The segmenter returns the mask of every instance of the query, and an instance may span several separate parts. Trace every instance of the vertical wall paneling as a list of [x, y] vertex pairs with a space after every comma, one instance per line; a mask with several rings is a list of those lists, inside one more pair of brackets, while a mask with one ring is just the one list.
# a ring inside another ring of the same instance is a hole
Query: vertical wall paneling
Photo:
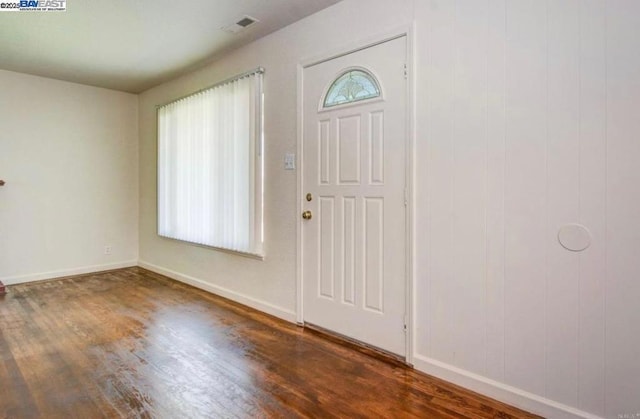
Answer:
[[580, 145], [580, 172], [579, 187], [580, 207], [579, 222], [588, 228], [592, 236], [592, 245], [579, 256], [580, 281], [579, 285], [578, 376], [578, 407], [583, 410], [604, 416], [604, 388], [605, 308], [606, 250], [605, 238], [606, 168], [606, 62], [605, 3], [600, 0], [585, 0], [580, 3], [580, 38], [579, 42], [580, 94], [579, 108], [580, 112], [579, 129]]
[[546, 302], [545, 368], [546, 394], [553, 395], [554, 399], [568, 405], [577, 405], [578, 322], [578, 273], [579, 254], [567, 250], [561, 246], [558, 240], [558, 229], [565, 224], [578, 222], [579, 211], [579, 29], [579, 0], [555, 0], [547, 2], [547, 93], [546, 116], [547, 120], [546, 175], [547, 199], [547, 222], [545, 234], [545, 246], [547, 255]]
[[607, 92], [606, 112], [607, 170], [606, 241], [607, 245], [606, 262], [607, 269], [606, 282], [606, 416], [613, 417], [624, 413], [637, 415], [640, 411], [640, 362], [638, 358], [640, 339], [638, 332], [638, 315], [640, 308], [640, 225], [637, 218], [640, 213], [640, 197], [639, 193], [640, 177], [640, 60], [640, 2], [633, 0], [607, 2], [606, 18], [607, 42], [606, 46], [607, 56], [606, 72]]
[[428, 66], [425, 72], [428, 84], [429, 98], [426, 104], [429, 123], [426, 128], [428, 143], [426, 168], [427, 172], [429, 210], [427, 224], [428, 271], [429, 293], [423, 297], [428, 299], [428, 307], [429, 355], [444, 362], [454, 363], [455, 358], [455, 350], [453, 338], [453, 305], [447, 302], [456, 300], [456, 296], [451, 292], [449, 284], [452, 279], [453, 251], [452, 222], [451, 216], [453, 197], [452, 191], [454, 156], [453, 140], [455, 107], [453, 96], [455, 90], [453, 70], [456, 47], [454, 37], [455, 2], [439, 1], [427, 6], [429, 34], [426, 39], [429, 43], [426, 49], [429, 55]]
[[[432, 154], [433, 150], [430, 139], [432, 132], [428, 127], [432, 125], [432, 114], [436, 105], [431, 99], [433, 85], [429, 80], [436, 71], [433, 64], [433, 50], [435, 43], [431, 41], [434, 35], [433, 12], [429, 4], [425, 2], [414, 3], [415, 34], [414, 68], [409, 69], [414, 72], [416, 122], [415, 123], [414, 186], [413, 191], [414, 210], [414, 242], [413, 332], [413, 354], [420, 356], [431, 356], [432, 351], [430, 346], [432, 330], [431, 323], [432, 309], [435, 299], [431, 298], [432, 275], [431, 250], [433, 243], [431, 239], [432, 216], [431, 189], [434, 183], [431, 179], [430, 167], [434, 159]], [[430, 121], [424, 125], [416, 123], [420, 118]], [[417, 77], [419, 70], [424, 77]], [[416, 93], [421, 91], [426, 93], [422, 95]], [[428, 230], [429, 234], [419, 234]], [[416, 41], [423, 38], [422, 42]]]
[[504, 380], [504, 269], [504, 256], [505, 252], [504, 241], [504, 224], [505, 116], [505, 79], [506, 13], [505, 0], [490, 0], [488, 4], [487, 53], [486, 63], [487, 89], [487, 203], [486, 215], [487, 219], [486, 238], [487, 271], [486, 286], [486, 355], [485, 373], [490, 378], [500, 381]]
[[[629, 0], [522, 0], [450, 1], [416, 2], [417, 60], [423, 78], [418, 78], [418, 134], [417, 151], [427, 162], [417, 165], [417, 212], [427, 218], [417, 220], [416, 358], [449, 364], [565, 405], [604, 417], [639, 413], [640, 363], [637, 358], [638, 336], [630, 330], [637, 321], [640, 296], [640, 235], [637, 221], [640, 149], [640, 2]], [[558, 230], [569, 222], [583, 224], [591, 236], [591, 245], [583, 252], [572, 252], [559, 245]]]
[[487, 1], [461, 0], [455, 3], [454, 23], [455, 27], [453, 40], [455, 54], [453, 71], [454, 83], [453, 98], [455, 105], [452, 124], [453, 165], [451, 169], [452, 209], [452, 227], [451, 231], [452, 253], [452, 262], [449, 267], [451, 278], [447, 285], [455, 298], [448, 303], [454, 332], [453, 340], [456, 365], [468, 370], [480, 373], [484, 372], [485, 355], [486, 255], [486, 211], [487, 117]]
[[547, 192], [546, 188], [547, 154], [547, 120], [546, 116], [547, 96], [547, 17], [546, 2], [528, 0], [508, 3], [507, 12], [506, 137], [505, 204], [505, 376], [507, 383], [536, 394], [545, 395], [545, 378], [541, 371], [545, 371], [545, 353], [547, 250]]

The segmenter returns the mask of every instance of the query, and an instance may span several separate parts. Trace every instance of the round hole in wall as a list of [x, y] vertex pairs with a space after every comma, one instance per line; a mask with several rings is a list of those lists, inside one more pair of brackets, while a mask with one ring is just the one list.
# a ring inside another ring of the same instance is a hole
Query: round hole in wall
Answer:
[[560, 227], [558, 234], [558, 239], [561, 245], [566, 249], [570, 251], [579, 252], [588, 248], [591, 243], [591, 235], [587, 228], [579, 224], [568, 224]]

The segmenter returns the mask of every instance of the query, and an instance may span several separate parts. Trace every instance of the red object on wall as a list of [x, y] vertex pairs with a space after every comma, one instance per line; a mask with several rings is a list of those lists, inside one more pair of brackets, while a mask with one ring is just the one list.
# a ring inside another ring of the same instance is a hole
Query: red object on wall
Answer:
[[0, 281], [0, 295], [2, 295], [6, 294], [6, 288], [4, 284]]

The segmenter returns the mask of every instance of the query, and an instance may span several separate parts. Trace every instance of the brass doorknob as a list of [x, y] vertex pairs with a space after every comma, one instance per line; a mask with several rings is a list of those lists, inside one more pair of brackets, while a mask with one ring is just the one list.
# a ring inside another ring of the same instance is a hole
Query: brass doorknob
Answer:
[[302, 218], [306, 220], [310, 220], [312, 217], [312, 212], [307, 210], [302, 213]]

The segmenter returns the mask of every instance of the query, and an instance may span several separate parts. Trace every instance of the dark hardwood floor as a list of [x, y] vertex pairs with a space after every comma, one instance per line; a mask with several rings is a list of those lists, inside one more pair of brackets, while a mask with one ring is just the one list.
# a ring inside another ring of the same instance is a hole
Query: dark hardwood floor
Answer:
[[330, 417], [529, 418], [534, 416], [397, 364], [389, 363], [320, 335], [142, 269], [131, 268], [110, 272], [8, 287], [8, 294], [0, 298], [0, 418], [74, 418], [125, 417], [182, 418]]

